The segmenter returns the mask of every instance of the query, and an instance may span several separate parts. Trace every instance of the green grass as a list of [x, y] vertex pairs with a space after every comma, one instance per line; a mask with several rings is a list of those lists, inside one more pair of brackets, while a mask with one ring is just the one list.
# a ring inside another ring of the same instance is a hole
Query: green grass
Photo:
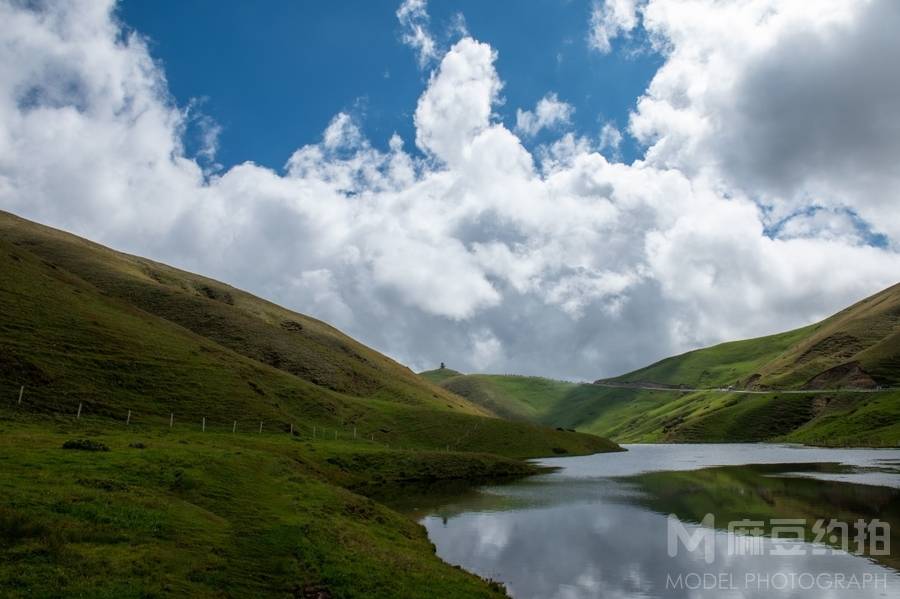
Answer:
[[[886, 391], [873, 394], [853, 393], [852, 388], [882, 385], [889, 388], [900, 385], [900, 285], [895, 285], [842, 311], [820, 323], [776, 335], [722, 344], [668, 358], [636, 371], [600, 382], [624, 387], [583, 384], [539, 378], [498, 375], [462, 375], [443, 379], [440, 385], [502, 416], [607, 436], [619, 442], [676, 442], [785, 440], [824, 445], [900, 446], [900, 391]], [[766, 391], [755, 395], [726, 393], [718, 389], [730, 386]], [[786, 394], [783, 390], [809, 389], [836, 389], [825, 394]], [[643, 383], [672, 387], [664, 391], [636, 388]], [[677, 387], [704, 389], [696, 392], [678, 392]]]
[[[608, 380], [612, 382], [650, 382], [670, 385], [705, 388], [733, 385], [737, 387], [751, 386], [763, 389], [798, 389], [806, 386], [827, 388], [865, 386], [862, 380], [850, 381], [828, 371], [842, 365], [858, 365], [868, 383], [892, 386], [900, 385], [900, 283], [859, 302], [816, 324], [791, 331], [759, 338], [725, 343], [662, 360], [647, 367]], [[813, 381], [820, 376], [818, 385]]]
[[475, 374], [447, 378], [441, 384], [447, 389], [505, 418], [538, 422], [545, 422], [544, 416], [557, 404], [576, 390], [580, 385], [575, 383], [544, 378], [512, 375], [484, 375]]
[[815, 325], [792, 331], [760, 338], [724, 343], [665, 359], [649, 366], [609, 380], [617, 382], [651, 382], [661, 384], [701, 388], [710, 387], [721, 387], [731, 385], [741, 386], [744, 381], [768, 362], [774, 359], [786, 350], [808, 336], [815, 329]]
[[450, 378], [461, 375], [460, 372], [445, 367], [419, 373], [420, 376], [432, 383], [436, 385], [440, 385], [444, 381]]
[[[94, 597], [146, 597], [161, 596], [491, 597], [504, 595], [486, 582], [438, 560], [421, 526], [357, 492], [398, 481], [519, 475], [535, 471], [524, 463], [482, 454], [401, 451], [337, 441], [302, 442], [288, 436], [143, 430], [111, 431], [87, 422], [78, 425], [17, 420], [3, 423], [0, 438], [0, 493], [5, 497], [0, 511], [0, 587], [5, 597], [89, 596]], [[96, 452], [61, 449], [65, 440], [85, 437], [104, 442], [111, 451]]]
[[[118, 321], [131, 320], [128, 324], [137, 336], [131, 343], [146, 342], [146, 334], [164, 324], [169, 332], [177, 328], [175, 336], [185, 338], [185, 332], [193, 333], [192, 351], [199, 352], [238, 354], [258, 366], [268, 366], [324, 389], [355, 396], [478, 414], [485, 412], [415, 375], [412, 371], [350, 338], [325, 323], [285, 309], [220, 282], [138, 257], [126, 255], [59, 231], [30, 222], [0, 211], [0, 271], [20, 289], [3, 286], [4, 302], [30, 303], [30, 293], [40, 292], [43, 314], [57, 326], [53, 343], [97, 354], [100, 360], [107, 354], [142, 355], [133, 348], [119, 348], [129, 340], [118, 340], [119, 346], [90, 345], [91, 332], [122, 334]], [[4, 313], [8, 336], [24, 350], [28, 348], [27, 325], [44, 323], [36, 315], [27, 323], [18, 323], [24, 308], [16, 305], [17, 313]], [[53, 303], [61, 296], [66, 304], [78, 304], [79, 313], [68, 319]], [[67, 337], [75, 333], [81, 338], [77, 345]], [[84, 331], [73, 332], [70, 325], [83, 326]], [[101, 310], [100, 318], [93, 318], [93, 310]]]
[[900, 391], [872, 396], [860, 396], [848, 395], [834, 397], [828, 406], [812, 420], [784, 435], [783, 439], [787, 441], [820, 445], [845, 446], [855, 445], [864, 446], [900, 446]]

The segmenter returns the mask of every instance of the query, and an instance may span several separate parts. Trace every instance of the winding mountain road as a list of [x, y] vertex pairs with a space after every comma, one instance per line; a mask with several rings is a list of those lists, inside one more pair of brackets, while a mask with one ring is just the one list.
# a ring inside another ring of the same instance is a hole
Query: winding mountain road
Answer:
[[694, 388], [659, 385], [655, 385], [651, 383], [618, 383], [597, 381], [592, 384], [609, 388], [636, 389], [684, 393], [699, 392], [718, 392], [740, 394], [822, 394], [845, 393], [882, 393], [896, 391], [900, 389], [895, 387], [881, 387], [873, 389], [854, 389], [846, 388], [824, 389], [784, 389], [752, 390], [716, 387], [708, 388]]

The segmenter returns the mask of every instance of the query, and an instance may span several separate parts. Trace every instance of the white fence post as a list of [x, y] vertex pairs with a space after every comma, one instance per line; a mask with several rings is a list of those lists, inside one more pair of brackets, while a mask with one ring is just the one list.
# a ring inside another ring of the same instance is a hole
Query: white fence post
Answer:
[[202, 431], [205, 432], [206, 426], [206, 420], [205, 416], [203, 417], [202, 418]]
[[174, 422], [174, 412], [170, 413], [170, 430], [173, 426]]
[[128, 410], [127, 418], [126, 421], [126, 425], [130, 425], [131, 411], [132, 410]]
[[259, 433], [261, 434], [263, 429], [263, 421], [260, 421]]
[[236, 421], [237, 420], [233, 421], [233, 428], [232, 432], [235, 433], [236, 431]]
[[21, 405], [24, 392], [24, 386], [23, 384], [20, 388], [20, 391], [18, 399], [17, 405]]
[[76, 419], [80, 419], [80, 417], [82, 410], [82, 404], [80, 401], [76, 417]]

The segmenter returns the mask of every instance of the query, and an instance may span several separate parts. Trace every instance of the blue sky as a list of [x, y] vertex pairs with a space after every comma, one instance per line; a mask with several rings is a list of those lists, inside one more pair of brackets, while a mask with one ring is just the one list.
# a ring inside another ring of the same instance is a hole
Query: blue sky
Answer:
[[[256, 3], [227, 0], [214, 2], [161, 0], [153, 2], [127, 0], [119, 7], [119, 17], [129, 26], [149, 38], [152, 56], [163, 64], [171, 93], [180, 106], [199, 100], [199, 109], [223, 127], [217, 159], [225, 168], [248, 160], [279, 170], [295, 148], [318, 141], [334, 114], [345, 110], [357, 117], [372, 145], [385, 148], [392, 133], [398, 132], [412, 151], [414, 136], [412, 116], [433, 64], [420, 71], [412, 50], [401, 43], [401, 28], [396, 17], [396, 1], [311, 2], [271, 1], [261, 10]], [[479, 1], [465, 0], [435, 3], [429, 6], [433, 34], [444, 49], [459, 37], [454, 28], [460, 13], [471, 35], [492, 45], [498, 51], [497, 71], [504, 82], [503, 103], [496, 112], [511, 129], [515, 124], [516, 108], [531, 109], [550, 90], [574, 107], [573, 128], [579, 134], [596, 137], [605, 121], [612, 121], [624, 131], [629, 112], [662, 61], [636, 38], [615, 41], [616, 51], [604, 55], [589, 49], [587, 41], [591, 3], [583, 0]], [[621, 158], [628, 161], [640, 155], [639, 147], [626, 136], [621, 148]], [[551, 133], [546, 131], [525, 143], [543, 143]], [[196, 132], [186, 138], [189, 145], [196, 142]]]

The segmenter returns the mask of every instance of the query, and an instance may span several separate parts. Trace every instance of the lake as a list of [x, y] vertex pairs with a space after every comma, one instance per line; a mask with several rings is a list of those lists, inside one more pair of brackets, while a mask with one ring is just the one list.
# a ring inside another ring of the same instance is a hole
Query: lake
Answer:
[[769, 444], [647, 445], [627, 445], [628, 452], [535, 461], [559, 470], [515, 482], [465, 490], [443, 487], [410, 494], [392, 504], [423, 523], [442, 560], [503, 583], [515, 598], [650, 597], [900, 597], [900, 450], [825, 449]]

